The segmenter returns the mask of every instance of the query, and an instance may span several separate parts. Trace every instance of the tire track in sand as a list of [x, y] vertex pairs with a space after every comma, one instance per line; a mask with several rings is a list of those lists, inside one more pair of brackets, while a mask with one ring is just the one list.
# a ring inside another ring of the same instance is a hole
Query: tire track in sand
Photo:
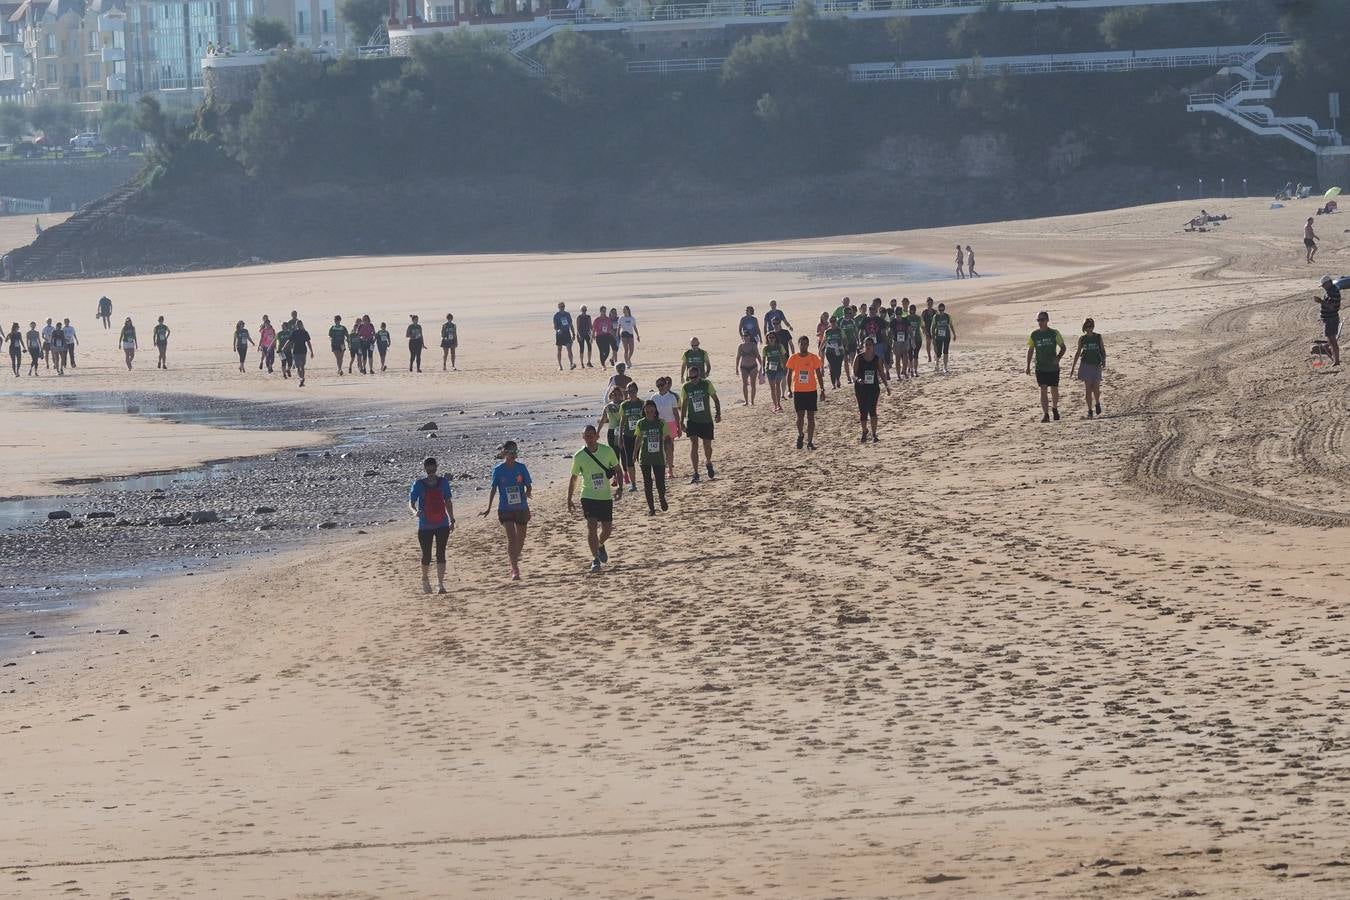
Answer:
[[[1143, 391], [1130, 406], [1132, 411], [1153, 416], [1144, 445], [1131, 454], [1125, 469], [1126, 480], [1170, 500], [1195, 502], [1245, 518], [1288, 524], [1328, 527], [1350, 525], [1350, 513], [1321, 509], [1285, 496], [1276, 496], [1223, 480], [1212, 474], [1215, 465], [1201, 466], [1199, 461], [1254, 457], [1261, 442], [1276, 438], [1290, 446], [1291, 473], [1331, 481], [1318, 494], [1337, 494], [1339, 486], [1350, 483], [1342, 447], [1345, 429], [1346, 389], [1333, 390], [1336, 399], [1300, 399], [1290, 406], [1287, 397], [1306, 398], [1316, 384], [1314, 375], [1288, 376], [1299, 369], [1308, 305], [1301, 293], [1217, 313], [1201, 326], [1202, 333], [1232, 338], [1191, 357], [1192, 372]], [[1254, 393], [1261, 408], [1257, 415], [1237, 415], [1244, 404], [1249, 408]], [[1269, 325], [1257, 328], [1256, 321], [1270, 319]], [[1240, 463], [1232, 467], [1240, 472], [1247, 468]]]

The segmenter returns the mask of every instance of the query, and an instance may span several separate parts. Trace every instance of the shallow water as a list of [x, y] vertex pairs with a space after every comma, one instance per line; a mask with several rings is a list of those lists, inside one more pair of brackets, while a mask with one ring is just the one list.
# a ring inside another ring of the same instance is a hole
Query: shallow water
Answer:
[[[0, 501], [0, 657], [27, 648], [27, 632], [34, 629], [50, 635], [72, 627], [93, 628], [83, 615], [99, 592], [147, 584], [160, 576], [208, 568], [293, 547], [328, 528], [359, 529], [379, 526], [403, 518], [408, 486], [428, 450], [443, 458], [458, 495], [485, 490], [492, 451], [502, 438], [502, 420], [519, 422], [508, 436], [521, 440], [538, 479], [557, 458], [579, 415], [589, 418], [589, 410], [568, 410], [565, 399], [546, 404], [544, 409], [410, 410], [375, 406], [329, 414], [296, 404], [255, 404], [187, 395], [29, 395], [63, 409], [161, 419], [227, 428], [276, 429], [278, 423], [330, 435], [321, 446], [208, 463], [187, 469], [104, 479], [71, 479], [77, 494]], [[220, 517], [216, 523], [185, 526], [159, 520], [187, 515], [194, 510], [213, 511]], [[431, 418], [443, 426], [437, 436], [420, 431], [417, 426]], [[70, 511], [72, 520], [47, 521], [48, 512]], [[111, 512], [113, 517], [88, 519], [89, 512]]]
[[654, 272], [734, 272], [799, 273], [811, 280], [846, 282], [881, 280], [892, 282], [912, 283], [954, 279], [954, 272], [927, 264], [888, 256], [832, 254], [821, 256], [788, 258], [701, 266], [675, 267], [640, 270]]

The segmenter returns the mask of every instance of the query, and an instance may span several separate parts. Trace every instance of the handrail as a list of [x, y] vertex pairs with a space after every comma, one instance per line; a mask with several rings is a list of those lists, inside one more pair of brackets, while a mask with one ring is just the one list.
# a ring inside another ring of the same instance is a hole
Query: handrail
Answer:
[[626, 70], [630, 74], [652, 74], [703, 73], [720, 71], [726, 58], [713, 58], [681, 59], [641, 60], [627, 62]]
[[[795, 0], [706, 0], [706, 2], [687, 2], [652, 5], [637, 2], [599, 14], [593, 14], [583, 8], [550, 10], [547, 17], [554, 21], [574, 24], [752, 17], [786, 17], [791, 15], [795, 7]], [[977, 9], [987, 5], [988, 0], [820, 0], [816, 4], [817, 13], [824, 16], [864, 13], [900, 13], [917, 10], [921, 11]], [[1001, 0], [1004, 8], [1072, 8], [1079, 5], [1075, 0]], [[1145, 5], [1149, 0], [1119, 0], [1119, 5]], [[1083, 7], [1103, 5], [1097, 0], [1082, 0]], [[1168, 0], [1150, 0], [1165, 4]]]
[[1046, 54], [975, 59], [953, 59], [883, 63], [854, 64], [849, 66], [849, 79], [855, 82], [953, 79], [965, 74], [988, 72], [1014, 74], [1039, 74], [1097, 72], [1123, 72], [1154, 69], [1189, 68], [1229, 64], [1249, 58], [1253, 54], [1247, 45], [1204, 48], [1174, 48], [1150, 50], [1089, 52], [1073, 54]]

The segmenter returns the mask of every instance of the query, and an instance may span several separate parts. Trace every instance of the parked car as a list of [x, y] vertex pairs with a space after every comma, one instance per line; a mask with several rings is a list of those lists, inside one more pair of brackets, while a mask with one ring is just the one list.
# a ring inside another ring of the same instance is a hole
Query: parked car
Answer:
[[92, 150], [100, 147], [102, 144], [99, 133], [80, 133], [71, 138], [69, 142], [70, 149], [77, 150]]

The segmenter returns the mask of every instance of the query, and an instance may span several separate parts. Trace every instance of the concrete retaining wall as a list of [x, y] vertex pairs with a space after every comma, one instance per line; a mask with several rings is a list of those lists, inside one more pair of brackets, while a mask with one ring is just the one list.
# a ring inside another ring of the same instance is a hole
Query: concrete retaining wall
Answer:
[[53, 211], [74, 210], [106, 195], [133, 178], [141, 170], [141, 159], [117, 158], [87, 160], [63, 159], [20, 161], [0, 161], [0, 195], [37, 200], [51, 198]]

